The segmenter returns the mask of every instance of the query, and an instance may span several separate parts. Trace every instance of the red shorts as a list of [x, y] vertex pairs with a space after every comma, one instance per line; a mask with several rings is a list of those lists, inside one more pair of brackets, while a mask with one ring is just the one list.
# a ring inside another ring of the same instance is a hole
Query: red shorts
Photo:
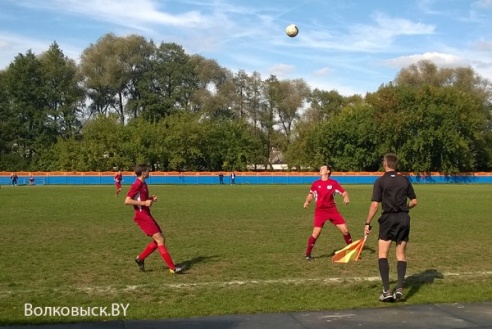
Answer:
[[141, 212], [139, 211], [135, 213], [134, 220], [141, 229], [147, 236], [151, 236], [162, 231], [160, 227], [155, 220], [150, 214], [146, 212]]
[[122, 183], [119, 182], [115, 183], [117, 189], [121, 189], [121, 184]]
[[344, 219], [340, 213], [335, 209], [317, 209], [316, 211], [315, 209], [314, 220], [314, 227], [323, 227], [326, 221], [330, 220], [334, 225], [339, 225], [344, 224], [346, 223]]

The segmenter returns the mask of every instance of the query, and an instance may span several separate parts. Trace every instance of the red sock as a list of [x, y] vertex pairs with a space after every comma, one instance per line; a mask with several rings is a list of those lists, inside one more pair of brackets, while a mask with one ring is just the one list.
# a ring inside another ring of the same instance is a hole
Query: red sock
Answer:
[[347, 235], [343, 235], [344, 238], [347, 245], [351, 244], [353, 242], [351, 236], [349, 232]]
[[306, 256], [311, 256], [311, 253], [315, 243], [317, 239], [311, 235], [309, 238], [307, 247], [306, 252]]
[[169, 253], [165, 245], [159, 245], [158, 247], [160, 255], [165, 262], [169, 268], [169, 269], [174, 270], [175, 268], [175, 266]]
[[141, 260], [143, 260], [153, 252], [157, 249], [157, 243], [154, 242], [156, 241], [153, 241], [146, 246], [146, 247], [138, 257]]

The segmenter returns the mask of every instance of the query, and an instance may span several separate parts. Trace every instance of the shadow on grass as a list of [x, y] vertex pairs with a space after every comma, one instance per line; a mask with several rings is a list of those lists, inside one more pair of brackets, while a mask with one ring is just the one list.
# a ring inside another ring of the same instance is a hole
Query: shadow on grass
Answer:
[[220, 256], [198, 256], [200, 257], [196, 257], [189, 260], [185, 260], [179, 264], [185, 266], [187, 270], [191, 269], [192, 268], [197, 264], [201, 263], [205, 263], [212, 259], [217, 258]]
[[434, 269], [429, 269], [420, 273], [409, 276], [405, 278], [405, 286], [407, 287], [406, 294], [406, 299], [411, 297], [418, 292], [421, 287], [428, 284], [432, 284], [437, 279], [442, 279], [445, 277], [440, 272]]
[[[376, 250], [373, 248], [369, 248], [371, 247], [364, 246], [362, 251], [359, 257], [359, 259], [362, 259], [364, 256], [364, 254], [371, 254], [371, 255], [376, 253]], [[342, 249], [341, 247], [340, 249], [336, 249], [334, 250], [329, 254], [323, 254], [318, 257], [313, 257], [316, 258], [332, 258], [335, 254], [335, 252], [341, 249]]]

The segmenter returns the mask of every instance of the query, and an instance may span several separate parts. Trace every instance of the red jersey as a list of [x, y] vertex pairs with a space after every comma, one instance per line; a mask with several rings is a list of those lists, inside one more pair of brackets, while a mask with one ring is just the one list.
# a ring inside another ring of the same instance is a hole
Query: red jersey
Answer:
[[[146, 183], [137, 178], [136, 180], [131, 186], [127, 194], [127, 196], [135, 200], [144, 201], [148, 200], [149, 198], [148, 187]], [[146, 206], [137, 206], [135, 205], [133, 206], [135, 210], [140, 212], [144, 211], [150, 214], [150, 208]]]
[[122, 174], [115, 174], [114, 179], [116, 183], [120, 183], [121, 182], [123, 177], [122, 178]]
[[324, 181], [320, 179], [314, 182], [311, 186], [310, 191], [314, 196], [316, 203], [316, 209], [328, 209], [336, 207], [334, 196], [337, 193], [342, 195], [345, 191], [341, 185], [336, 181], [330, 178], [328, 180]]

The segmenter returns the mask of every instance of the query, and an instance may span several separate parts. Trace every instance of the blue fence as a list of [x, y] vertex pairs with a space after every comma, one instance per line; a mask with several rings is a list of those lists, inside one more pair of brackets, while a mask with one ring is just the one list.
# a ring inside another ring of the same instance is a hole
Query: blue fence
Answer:
[[[34, 185], [113, 185], [114, 181], [112, 176], [96, 175], [83, 175], [75, 176], [66, 175], [62, 176], [34, 176]], [[301, 176], [289, 175], [237, 175], [234, 183], [240, 185], [255, 184], [271, 185], [294, 184], [310, 184], [319, 177], [316, 173], [311, 176], [305, 175]], [[462, 184], [492, 184], [492, 175], [458, 175], [454, 176], [440, 175], [442, 176], [433, 175], [431, 176], [408, 176], [412, 183], [419, 184], [445, 184], [449, 183]], [[167, 175], [161, 176], [155, 175], [149, 177], [147, 181], [149, 184], [194, 185], [206, 185], [219, 184], [219, 180], [218, 176], [206, 175], [190, 175], [178, 176]], [[376, 175], [334, 175], [331, 177], [342, 184], [373, 184], [375, 180], [380, 176]], [[135, 180], [135, 175], [123, 175], [123, 185], [130, 184]], [[18, 185], [29, 185], [29, 176], [19, 176]], [[10, 177], [0, 176], [0, 185], [10, 185]], [[224, 176], [224, 184], [230, 184], [231, 181], [229, 176]]]

